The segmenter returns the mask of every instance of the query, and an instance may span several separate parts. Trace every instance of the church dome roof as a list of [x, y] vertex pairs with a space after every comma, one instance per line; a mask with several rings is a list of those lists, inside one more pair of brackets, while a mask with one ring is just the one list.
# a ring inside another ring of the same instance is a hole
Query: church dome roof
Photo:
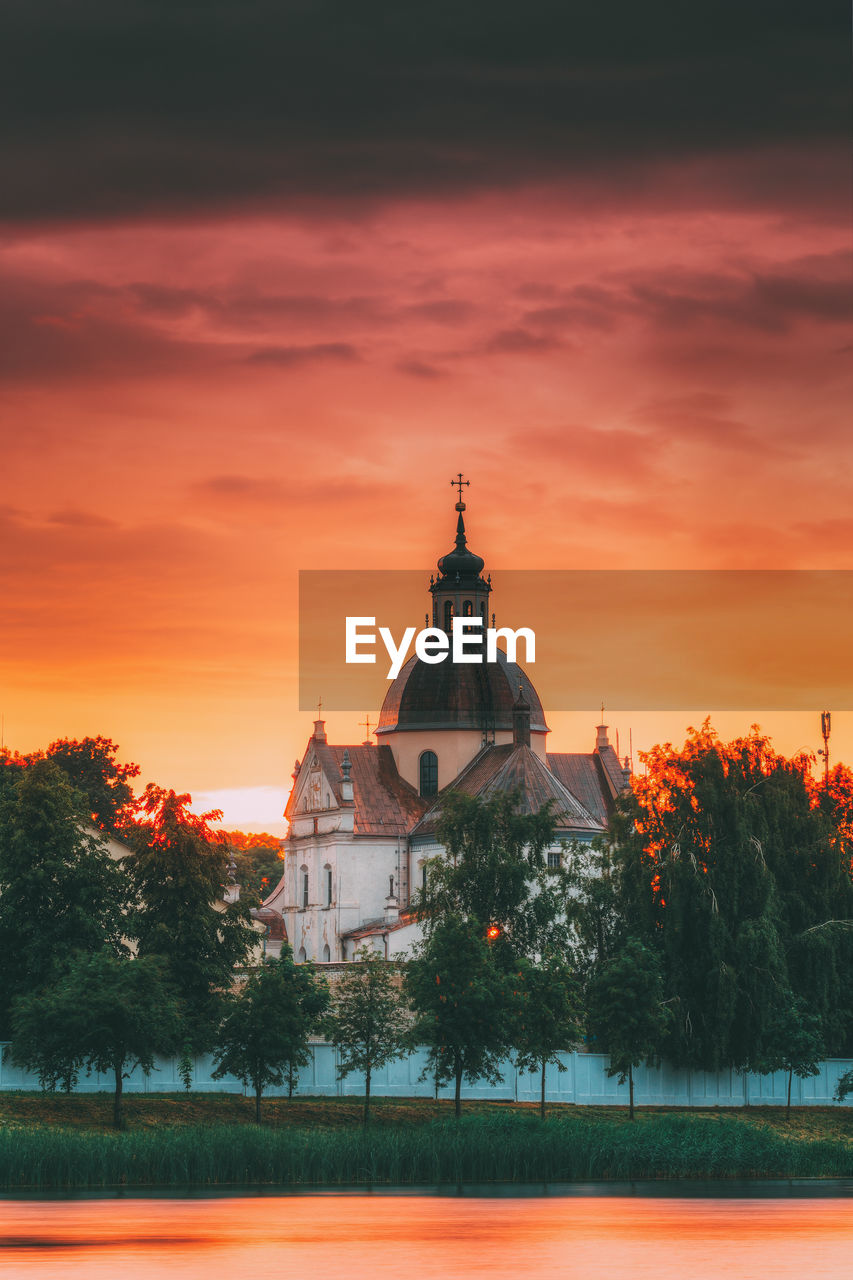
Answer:
[[404, 731], [446, 729], [513, 730], [513, 706], [521, 691], [530, 706], [531, 731], [547, 732], [542, 705], [534, 687], [519, 664], [509, 662], [499, 649], [496, 663], [458, 664], [449, 660], [436, 664], [426, 664], [416, 657], [410, 659], [389, 687], [380, 712], [377, 734]]

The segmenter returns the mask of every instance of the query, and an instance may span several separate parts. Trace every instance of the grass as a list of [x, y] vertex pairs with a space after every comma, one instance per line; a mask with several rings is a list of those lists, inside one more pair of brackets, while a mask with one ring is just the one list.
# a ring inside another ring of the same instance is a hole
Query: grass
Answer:
[[[78, 1126], [14, 1123], [0, 1127], [0, 1188], [17, 1191], [169, 1186], [250, 1186], [428, 1185], [501, 1182], [554, 1182], [603, 1179], [630, 1180], [662, 1178], [853, 1177], [853, 1137], [849, 1127], [823, 1136], [784, 1131], [765, 1116], [643, 1112], [637, 1123], [576, 1108], [560, 1108], [543, 1123], [531, 1109], [487, 1103], [472, 1109], [458, 1125], [436, 1104], [383, 1100], [376, 1113], [382, 1120], [365, 1133], [349, 1113], [358, 1111], [358, 1100], [303, 1100], [290, 1102], [292, 1122], [259, 1127], [246, 1122], [201, 1124], [186, 1120], [153, 1128], [143, 1124], [119, 1134]], [[314, 1105], [331, 1124], [306, 1123], [297, 1110]], [[218, 1095], [216, 1106], [203, 1108], [224, 1115], [226, 1100]], [[140, 1103], [155, 1102], [160, 1115], [167, 1099], [146, 1097]], [[16, 1099], [3, 1097], [4, 1111]]]

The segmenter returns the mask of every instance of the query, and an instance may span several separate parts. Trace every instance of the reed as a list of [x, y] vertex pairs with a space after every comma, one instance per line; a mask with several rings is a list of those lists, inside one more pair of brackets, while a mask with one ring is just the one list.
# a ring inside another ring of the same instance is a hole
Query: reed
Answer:
[[328, 1130], [305, 1128], [266, 1129], [253, 1126], [179, 1127], [114, 1134], [42, 1129], [0, 1131], [0, 1187], [7, 1191], [125, 1187], [234, 1186], [443, 1185], [601, 1180], [844, 1177], [853, 1177], [853, 1144], [839, 1139], [798, 1140], [727, 1117], [654, 1116], [632, 1126], [577, 1116], [548, 1119], [509, 1113], [466, 1117], [459, 1123], [443, 1121], [418, 1127]]

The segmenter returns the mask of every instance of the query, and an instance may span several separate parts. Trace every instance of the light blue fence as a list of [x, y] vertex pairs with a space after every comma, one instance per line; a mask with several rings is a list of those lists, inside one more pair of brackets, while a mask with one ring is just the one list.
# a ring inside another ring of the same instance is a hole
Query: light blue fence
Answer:
[[[737, 1107], [747, 1105], [781, 1106], [786, 1103], [787, 1075], [783, 1072], [761, 1075], [679, 1069], [663, 1064], [657, 1068], [642, 1067], [635, 1070], [635, 1103], [648, 1106]], [[562, 1055], [565, 1072], [550, 1064], [546, 1073], [546, 1101], [580, 1105], [627, 1105], [629, 1088], [606, 1074], [608, 1059], [602, 1054], [569, 1053]], [[350, 1096], [363, 1094], [363, 1077], [354, 1074], [341, 1081], [337, 1079], [335, 1047], [324, 1043], [314, 1043], [311, 1063], [299, 1073], [297, 1092], [302, 1095]], [[374, 1074], [371, 1092], [380, 1097], [429, 1097], [435, 1095], [432, 1079], [420, 1079], [427, 1057], [419, 1050]], [[507, 1061], [500, 1083], [492, 1085], [485, 1081], [463, 1086], [463, 1098], [538, 1102], [540, 1094], [540, 1076], [519, 1071]], [[794, 1076], [791, 1103], [796, 1106], [831, 1105], [839, 1076], [853, 1067], [853, 1060], [833, 1059], [821, 1063], [819, 1075], [802, 1080]], [[159, 1059], [148, 1077], [137, 1069], [124, 1084], [132, 1092], [181, 1092], [184, 1087], [177, 1070], [177, 1059]], [[194, 1064], [193, 1089], [200, 1092], [243, 1092], [240, 1082], [231, 1076], [218, 1080], [211, 1079], [212, 1058], [200, 1056]], [[37, 1078], [13, 1065], [0, 1045], [0, 1091], [38, 1090]], [[81, 1075], [77, 1092], [112, 1091], [113, 1081], [111, 1075]], [[273, 1087], [265, 1091], [269, 1095], [282, 1095], [287, 1089]], [[439, 1097], [452, 1097], [452, 1087], [439, 1090]], [[853, 1094], [842, 1105], [853, 1105]]]

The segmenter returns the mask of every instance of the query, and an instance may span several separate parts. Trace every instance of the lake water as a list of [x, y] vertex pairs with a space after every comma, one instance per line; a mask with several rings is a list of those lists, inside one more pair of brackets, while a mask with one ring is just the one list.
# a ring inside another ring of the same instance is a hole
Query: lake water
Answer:
[[167, 1198], [0, 1201], [0, 1274], [5, 1276], [126, 1280], [381, 1280], [521, 1280], [525, 1277], [589, 1280], [747, 1280], [846, 1280], [853, 1275], [853, 1200], [849, 1194], [827, 1196], [815, 1187], [805, 1196], [636, 1195], [591, 1188], [570, 1194], [477, 1195], [383, 1194], [321, 1194]]

